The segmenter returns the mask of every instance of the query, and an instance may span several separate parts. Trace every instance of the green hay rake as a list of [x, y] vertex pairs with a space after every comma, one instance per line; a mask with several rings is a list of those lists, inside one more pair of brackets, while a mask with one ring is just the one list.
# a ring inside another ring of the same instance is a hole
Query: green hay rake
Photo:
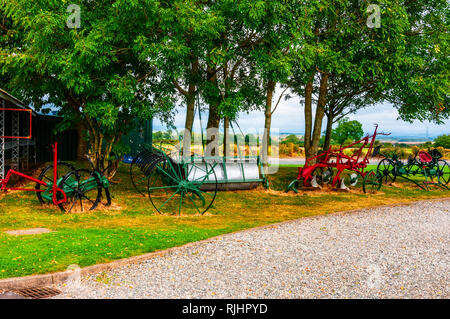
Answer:
[[[233, 127], [230, 122], [235, 138], [235, 147], [238, 151], [238, 156], [206, 156], [195, 154], [183, 157], [180, 149], [173, 151], [161, 147], [149, 146], [143, 149], [132, 161], [130, 167], [130, 178], [135, 189], [142, 195], [148, 195], [150, 200], [157, 212], [170, 215], [193, 214], [203, 215], [213, 204], [219, 190], [247, 190], [262, 185], [268, 188], [268, 181], [264, 173], [262, 163], [259, 156], [242, 156]], [[203, 153], [205, 144], [202, 133], [202, 141]]]
[[[450, 166], [446, 161], [442, 159], [442, 155], [436, 148], [428, 152], [422, 151], [417, 152], [414, 156], [409, 156], [407, 163], [403, 163], [396, 154], [387, 155], [387, 154], [378, 153], [385, 158], [378, 163], [377, 171], [382, 177], [382, 182], [386, 184], [393, 183], [399, 177], [413, 183], [424, 190], [429, 190], [429, 185], [436, 185], [446, 189], [449, 189], [448, 185], [450, 181]], [[415, 179], [415, 176], [423, 178], [420, 180]]]

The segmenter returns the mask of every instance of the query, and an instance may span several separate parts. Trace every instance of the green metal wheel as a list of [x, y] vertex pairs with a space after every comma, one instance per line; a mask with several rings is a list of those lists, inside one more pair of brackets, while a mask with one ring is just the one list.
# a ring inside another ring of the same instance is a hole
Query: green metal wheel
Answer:
[[135, 157], [130, 165], [129, 173], [132, 184], [139, 194], [146, 197], [147, 191], [148, 178], [154, 166], [160, 161], [163, 156], [161, 150], [154, 148], [148, 148], [143, 150]]
[[373, 193], [377, 192], [381, 188], [384, 176], [382, 175], [377, 171], [371, 171], [367, 172], [365, 176], [364, 176], [362, 188], [364, 193]]
[[154, 166], [148, 180], [148, 190], [149, 198], [153, 206], [160, 214], [175, 215], [181, 215], [182, 213], [187, 215], [198, 214], [202, 215], [210, 208], [214, 201], [217, 193], [218, 186], [216, 174], [214, 170], [215, 163], [197, 162], [176, 163], [166, 155]]
[[[36, 182], [35, 190], [40, 190], [46, 188], [45, 192], [36, 192], [37, 198], [41, 204], [53, 204], [52, 195], [53, 197], [52, 189], [54, 181], [54, 165], [50, 164], [42, 170], [40, 174], [37, 179], [47, 183], [47, 187]], [[72, 164], [63, 162], [58, 162], [57, 167], [56, 178], [58, 184], [62, 179], [62, 178], [70, 172], [76, 169]], [[57, 194], [58, 197], [61, 194]]]
[[377, 173], [381, 174], [382, 178], [382, 182], [386, 184], [395, 182], [396, 178], [395, 163], [390, 160], [386, 158], [382, 160], [378, 163], [377, 169]]
[[58, 187], [66, 193], [67, 201], [58, 205], [61, 210], [67, 212], [79, 213], [94, 210], [100, 202], [102, 198], [102, 190], [103, 186], [98, 173], [85, 169], [77, 169], [66, 174], [58, 184]]
[[438, 163], [437, 176], [438, 174], [438, 182], [444, 184], [444, 185], [448, 185], [450, 181], [450, 165], [444, 160], [439, 160]]

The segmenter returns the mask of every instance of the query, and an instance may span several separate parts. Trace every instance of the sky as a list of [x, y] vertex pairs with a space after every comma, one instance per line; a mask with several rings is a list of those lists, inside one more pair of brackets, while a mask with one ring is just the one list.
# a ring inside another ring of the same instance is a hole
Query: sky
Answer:
[[[392, 133], [392, 136], [408, 136], [421, 137], [425, 138], [428, 130], [428, 136], [431, 138], [444, 134], [450, 134], [450, 119], [440, 126], [429, 122], [423, 122], [416, 121], [412, 123], [406, 122], [398, 119], [398, 113], [392, 104], [382, 103], [361, 110], [354, 114], [347, 116], [352, 120], [357, 120], [362, 123], [364, 132], [369, 133], [373, 133], [373, 124], [379, 123], [379, 130], [388, 133]], [[304, 134], [304, 110], [298, 97], [294, 97], [288, 100], [282, 99], [272, 118], [272, 129], [279, 129], [279, 133], [287, 133]], [[240, 127], [244, 131], [258, 130], [264, 127], [264, 114], [258, 110], [247, 114], [243, 113], [239, 114], [238, 122]], [[185, 110], [180, 108], [175, 118], [175, 124], [178, 130], [183, 130], [185, 118]], [[158, 120], [154, 120], [154, 131], [165, 130], [165, 128]], [[199, 118], [197, 113], [194, 122], [194, 131], [200, 131]], [[203, 130], [206, 126], [207, 116], [207, 112], [202, 112], [202, 120]], [[324, 131], [326, 121], [324, 118], [323, 129]], [[278, 99], [278, 97], [274, 97], [274, 104]]]

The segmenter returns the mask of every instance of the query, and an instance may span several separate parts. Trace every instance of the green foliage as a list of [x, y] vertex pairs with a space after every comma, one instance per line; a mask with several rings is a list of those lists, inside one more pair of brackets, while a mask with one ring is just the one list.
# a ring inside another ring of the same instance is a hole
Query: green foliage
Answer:
[[122, 136], [130, 130], [134, 119], [143, 121], [161, 113], [168, 114], [174, 104], [169, 94], [163, 94], [156, 78], [155, 68], [147, 60], [140, 57], [139, 40], [143, 37], [154, 41], [159, 13], [158, 2], [153, 0], [133, 1], [118, 0], [113, 2], [104, 0], [80, 2], [81, 14], [81, 28], [67, 28], [66, 21], [70, 14], [66, 12], [69, 2], [46, 0], [36, 2], [23, 0], [12, 1], [0, 0], [0, 15], [11, 21], [8, 34], [21, 34], [11, 45], [0, 47], [0, 73], [8, 75], [9, 79], [5, 87], [27, 103], [33, 103], [36, 110], [40, 110], [44, 104], [52, 104], [59, 108], [59, 113], [69, 122], [85, 121], [88, 128], [91, 151], [94, 155], [100, 151], [101, 157], [93, 160], [103, 162], [109, 160], [111, 152]]
[[355, 120], [351, 121], [347, 118], [343, 118], [345, 119], [340, 120], [337, 127], [332, 131], [332, 139], [340, 144], [344, 144], [351, 143], [354, 141], [361, 139], [364, 133], [361, 123]]
[[290, 134], [281, 141], [281, 144], [286, 144], [290, 143], [294, 144], [299, 145], [301, 141], [300, 137], [299, 139], [295, 134]]
[[[448, 53], [449, 7], [446, 0], [403, 1], [379, 0], [382, 21], [380, 28], [367, 28], [367, 2], [344, 1], [224, 0], [213, 1], [181, 0], [167, 1], [147, 0], [81, 1], [81, 28], [71, 29], [66, 26], [68, 1], [0, 0], [0, 85], [40, 111], [44, 105], [52, 104], [60, 108], [59, 113], [66, 118], [66, 127], [83, 120], [87, 124], [91, 146], [115, 144], [129, 131], [134, 119], [143, 121], [155, 115], [170, 125], [173, 119], [173, 107], [181, 103], [190, 106], [191, 113], [196, 99], [218, 113], [219, 118], [237, 119], [238, 113], [266, 107], [265, 93], [269, 82], [281, 84], [304, 97], [306, 82], [312, 82], [314, 95], [319, 94], [320, 80], [325, 73], [330, 77], [324, 95], [326, 108], [338, 105], [351, 112], [361, 107], [385, 100], [393, 102], [403, 120], [426, 119], [439, 122], [450, 116], [449, 101]], [[337, 137], [342, 143], [349, 137]], [[315, 132], [317, 141], [321, 132]], [[107, 146], [105, 158], [110, 155]]]
[[445, 133], [444, 135], [438, 136], [434, 141], [434, 145], [437, 147], [442, 147], [446, 149], [450, 149], [450, 134], [446, 135]]

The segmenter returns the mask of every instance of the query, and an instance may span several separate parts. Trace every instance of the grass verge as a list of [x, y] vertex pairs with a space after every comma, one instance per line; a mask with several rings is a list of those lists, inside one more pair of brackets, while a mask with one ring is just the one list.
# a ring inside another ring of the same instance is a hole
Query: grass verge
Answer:
[[[206, 216], [196, 216], [174, 217], [155, 214], [153, 207], [148, 199], [137, 194], [132, 187], [127, 174], [127, 165], [122, 165], [116, 180], [121, 181], [111, 186], [114, 206], [80, 214], [63, 214], [57, 208], [40, 206], [33, 192], [13, 192], [0, 196], [0, 278], [4, 278], [47, 273], [65, 270], [70, 264], [77, 264], [82, 267], [173, 247], [219, 235], [245, 229], [303, 217], [389, 204], [396, 204], [432, 198], [446, 197], [450, 195], [450, 191], [434, 187], [427, 193], [410, 183], [401, 181], [396, 182], [396, 186], [384, 187], [376, 195], [363, 194], [359, 187], [349, 192], [329, 191], [306, 191], [299, 194], [285, 194], [284, 189], [288, 183], [296, 177], [297, 169], [293, 167], [281, 167], [277, 174], [270, 176], [271, 190], [259, 189], [235, 192], [220, 192], [213, 206]], [[17, 236], [6, 235], [3, 231], [38, 227], [50, 228], [54, 232], [37, 235]]]

